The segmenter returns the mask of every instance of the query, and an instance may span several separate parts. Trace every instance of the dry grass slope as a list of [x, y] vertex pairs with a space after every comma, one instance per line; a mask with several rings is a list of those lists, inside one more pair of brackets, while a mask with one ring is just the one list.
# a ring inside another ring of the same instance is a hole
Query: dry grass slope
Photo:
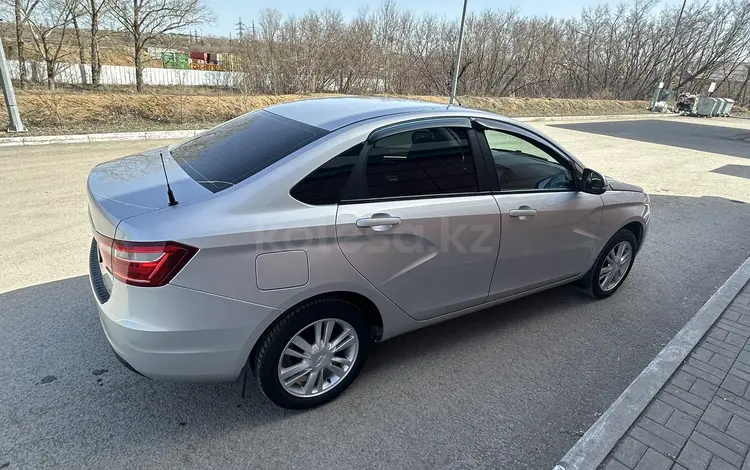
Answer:
[[[57, 92], [38, 91], [18, 92], [17, 97], [24, 122], [33, 133], [97, 132], [159, 129], [201, 128], [216, 124], [253, 110], [278, 103], [334, 95], [260, 95], [222, 94], [206, 90], [204, 94], [195, 94], [197, 90], [181, 91], [170, 93], [163, 90], [140, 94], [115, 91], [85, 92], [66, 90]], [[513, 117], [530, 116], [624, 114], [645, 113], [647, 104], [643, 101], [633, 101], [473, 97], [465, 97], [460, 100], [462, 105], [488, 110]], [[447, 103], [447, 98], [434, 96], [408, 96], [407, 98], [443, 103]], [[5, 123], [5, 106], [1, 104], [2, 115], [0, 125]]]

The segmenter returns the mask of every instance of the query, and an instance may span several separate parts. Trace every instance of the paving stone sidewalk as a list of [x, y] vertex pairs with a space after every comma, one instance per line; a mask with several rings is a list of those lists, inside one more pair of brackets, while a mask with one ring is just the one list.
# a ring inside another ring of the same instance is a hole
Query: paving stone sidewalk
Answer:
[[726, 309], [650, 403], [600, 466], [599, 470], [750, 470], [750, 282]]

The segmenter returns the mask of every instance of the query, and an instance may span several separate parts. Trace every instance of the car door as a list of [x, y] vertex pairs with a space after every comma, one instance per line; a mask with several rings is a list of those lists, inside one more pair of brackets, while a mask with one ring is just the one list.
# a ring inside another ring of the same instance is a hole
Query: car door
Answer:
[[493, 300], [574, 278], [589, 269], [601, 221], [602, 200], [600, 196], [578, 191], [578, 169], [575, 163], [542, 137], [520, 127], [500, 122], [483, 121], [482, 129], [478, 134], [480, 144], [494, 171], [499, 189], [494, 194], [502, 221], [501, 244], [488, 300]]
[[336, 227], [339, 245], [351, 265], [374, 286], [413, 318], [423, 320], [482, 303], [487, 298], [499, 247], [500, 227], [499, 211], [493, 195], [486, 188], [485, 166], [475, 164], [481, 153], [469, 119], [449, 118], [413, 122], [381, 129], [371, 135], [352, 174], [337, 212]]

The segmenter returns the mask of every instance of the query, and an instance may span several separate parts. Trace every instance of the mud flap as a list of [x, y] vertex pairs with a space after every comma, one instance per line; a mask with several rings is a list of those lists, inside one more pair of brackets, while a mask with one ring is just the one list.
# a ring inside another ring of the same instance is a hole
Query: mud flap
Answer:
[[247, 382], [249, 378], [249, 368], [247, 364], [245, 364], [240, 373], [237, 379], [235, 380], [234, 385], [240, 396], [240, 398], [245, 399], [247, 395]]

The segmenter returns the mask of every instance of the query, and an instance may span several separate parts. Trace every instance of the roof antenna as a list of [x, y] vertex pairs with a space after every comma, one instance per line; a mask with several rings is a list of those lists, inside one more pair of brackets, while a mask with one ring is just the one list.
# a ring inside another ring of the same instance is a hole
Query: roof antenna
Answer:
[[163, 169], [165, 177], [167, 188], [167, 193], [169, 201], [169, 206], [174, 206], [178, 204], [178, 201], [176, 200], [169, 183], [166, 170], [162, 152], [159, 152]]

